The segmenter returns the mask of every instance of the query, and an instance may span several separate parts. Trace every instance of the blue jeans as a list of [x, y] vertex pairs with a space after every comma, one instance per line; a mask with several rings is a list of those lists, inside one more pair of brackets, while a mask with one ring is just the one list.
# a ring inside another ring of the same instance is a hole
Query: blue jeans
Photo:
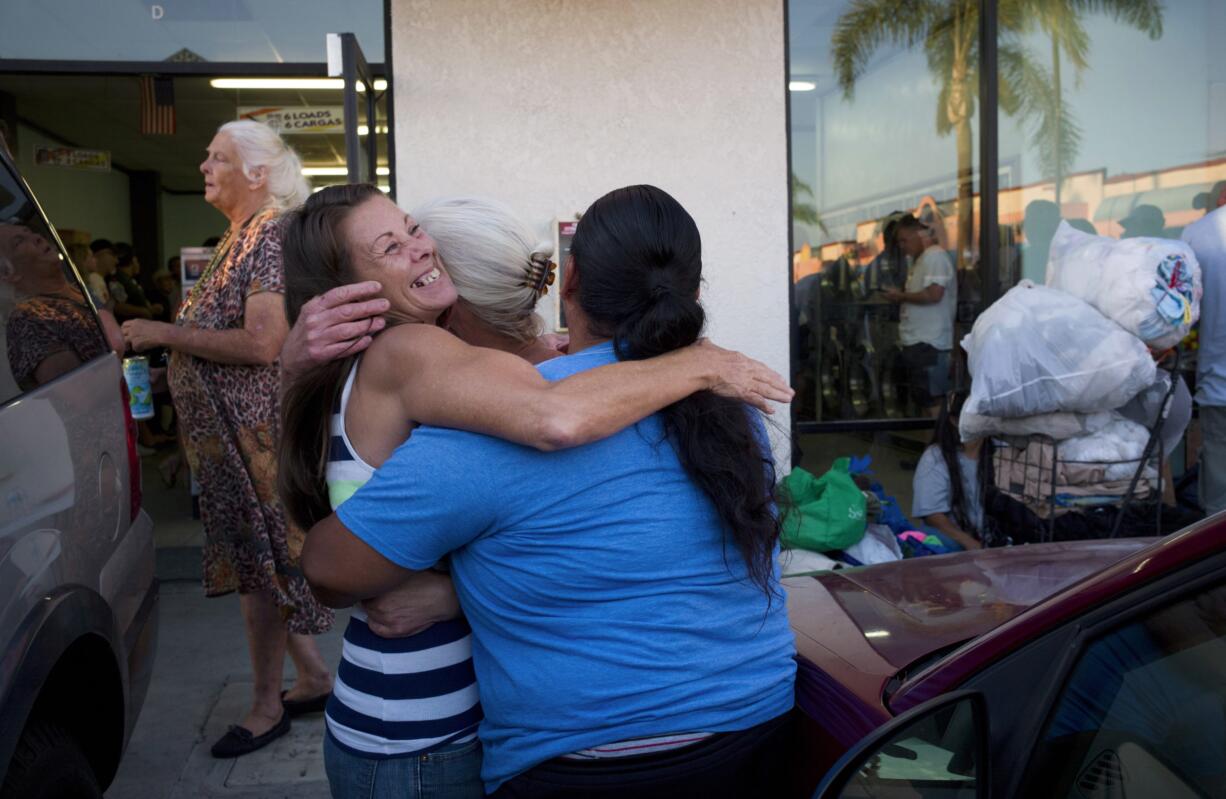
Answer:
[[485, 795], [480, 776], [482, 752], [479, 740], [445, 746], [425, 754], [382, 759], [362, 757], [340, 747], [329, 735], [325, 735], [324, 745], [325, 765], [333, 799], [476, 799]]

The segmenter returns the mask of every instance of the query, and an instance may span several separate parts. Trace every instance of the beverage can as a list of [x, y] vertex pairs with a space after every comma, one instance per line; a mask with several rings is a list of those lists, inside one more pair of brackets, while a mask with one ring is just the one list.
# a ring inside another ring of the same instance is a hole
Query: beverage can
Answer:
[[154, 415], [153, 401], [151, 387], [149, 362], [146, 356], [134, 356], [123, 359], [123, 374], [128, 389], [130, 410], [133, 418], [139, 420], [151, 419]]

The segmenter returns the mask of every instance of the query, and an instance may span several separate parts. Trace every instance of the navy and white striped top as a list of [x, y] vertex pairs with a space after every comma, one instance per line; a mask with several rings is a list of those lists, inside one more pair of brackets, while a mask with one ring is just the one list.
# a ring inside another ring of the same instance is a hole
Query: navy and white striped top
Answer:
[[[326, 707], [327, 730], [337, 744], [363, 757], [392, 757], [422, 753], [447, 744], [472, 741], [482, 716], [471, 656], [471, 630], [464, 618], [438, 623], [411, 637], [392, 639], [379, 637], [369, 629], [365, 614], [356, 607], [344, 635], [342, 657], [331, 698]], [[356, 361], [348, 376], [331, 423], [331, 444], [326, 476], [331, 504], [334, 510], [372, 476], [375, 469], [361, 459], [345, 433], [344, 418], [358, 366]]]

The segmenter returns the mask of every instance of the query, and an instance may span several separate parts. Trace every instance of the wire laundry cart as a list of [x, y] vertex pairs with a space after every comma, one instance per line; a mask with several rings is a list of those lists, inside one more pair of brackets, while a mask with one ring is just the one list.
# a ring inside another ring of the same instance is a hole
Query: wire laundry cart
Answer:
[[988, 529], [984, 539], [987, 546], [1089, 538], [1117, 538], [1132, 510], [1152, 506], [1153, 534], [1161, 533], [1163, 508], [1162, 435], [1178, 385], [1179, 355], [1177, 351], [1161, 368], [1169, 373], [1169, 382], [1161, 396], [1140, 457], [1124, 460], [1077, 460], [1062, 456], [1062, 442], [1044, 434], [992, 438], [994, 485], [988, 489], [985, 499], [985, 517]]

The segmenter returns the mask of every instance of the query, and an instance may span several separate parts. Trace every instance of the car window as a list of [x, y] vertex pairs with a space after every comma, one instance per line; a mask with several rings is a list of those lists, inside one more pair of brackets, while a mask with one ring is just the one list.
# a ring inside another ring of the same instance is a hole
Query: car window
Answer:
[[0, 161], [0, 342], [6, 356], [0, 362], [0, 403], [5, 403], [106, 352], [108, 347], [97, 319], [81, 285], [38, 210], [25, 193], [22, 185], [4, 163]]
[[1025, 795], [1078, 798], [1100, 796], [1226, 797], [1226, 584], [1222, 584], [1152, 612], [1097, 639], [1085, 649], [1060, 696], [1028, 771]]
[[978, 795], [978, 764], [983, 742], [983, 722], [973, 699], [968, 696], [921, 714], [875, 746], [855, 764], [847, 767], [842, 785], [836, 783], [821, 795], [851, 799], [972, 799]]

